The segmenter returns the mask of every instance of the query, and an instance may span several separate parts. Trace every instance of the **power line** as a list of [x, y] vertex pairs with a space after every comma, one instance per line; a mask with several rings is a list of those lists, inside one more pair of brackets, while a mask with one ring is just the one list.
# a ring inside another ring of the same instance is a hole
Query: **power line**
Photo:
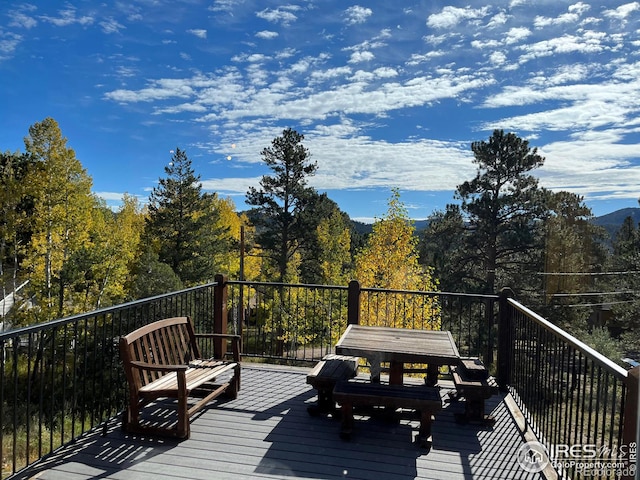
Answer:
[[596, 296], [619, 295], [626, 295], [631, 294], [636, 295], [640, 294], [640, 292], [634, 291], [619, 291], [617, 292], [595, 292], [573, 293], [531, 293], [528, 295], [535, 296], [545, 296], [562, 297], [585, 296]]
[[535, 272], [536, 275], [545, 276], [599, 276], [616, 275], [639, 274], [640, 271], [624, 271], [620, 272]]

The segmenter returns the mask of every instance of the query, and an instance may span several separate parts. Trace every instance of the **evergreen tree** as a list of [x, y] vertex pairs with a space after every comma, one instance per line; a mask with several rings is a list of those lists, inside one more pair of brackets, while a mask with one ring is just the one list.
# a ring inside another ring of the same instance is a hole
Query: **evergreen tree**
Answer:
[[[339, 207], [333, 200], [329, 199], [326, 193], [320, 194], [310, 191], [306, 207], [301, 213], [300, 218], [300, 223], [304, 226], [301, 230], [303, 235], [299, 240], [301, 258], [300, 271], [301, 282], [310, 284], [323, 283], [324, 271], [320, 257], [323, 247], [318, 236], [318, 228], [323, 222], [332, 217], [337, 216], [334, 220], [337, 222], [337, 217], [339, 217], [343, 228], [348, 228], [349, 220], [347, 215], [339, 209]], [[350, 263], [350, 259], [345, 266], [341, 260], [338, 267], [341, 270]], [[341, 228], [336, 225], [335, 228]]]
[[428, 225], [419, 240], [420, 264], [433, 266], [435, 277], [439, 279], [440, 288], [447, 292], [462, 292], [473, 289], [466, 285], [466, 272], [473, 268], [474, 260], [464, 253], [464, 247], [465, 227], [461, 211], [458, 205], [448, 204], [445, 211], [436, 211], [428, 218]]
[[[555, 193], [547, 192], [547, 202], [548, 213], [544, 223], [544, 254], [541, 259], [543, 302], [536, 302], [537, 297], [525, 297], [521, 300], [536, 308], [549, 319], [566, 330], [573, 332], [586, 328], [586, 322], [591, 312], [591, 308], [577, 307], [583, 300], [580, 294], [598, 292], [602, 287], [598, 282], [598, 275], [592, 275], [603, 271], [607, 253], [603, 247], [605, 232], [603, 228], [594, 225], [591, 209], [584, 204], [583, 197], [569, 192], [562, 191]], [[530, 278], [528, 287], [537, 293], [539, 288]], [[598, 300], [594, 295], [589, 301]]]
[[532, 264], [530, 256], [539, 248], [535, 227], [538, 220], [544, 217], [546, 210], [543, 190], [538, 187], [538, 180], [528, 173], [543, 164], [544, 158], [537, 154], [537, 149], [530, 149], [528, 142], [511, 133], [506, 134], [501, 130], [495, 130], [488, 141], [473, 142], [471, 147], [474, 154], [474, 162], [478, 167], [476, 178], [458, 185], [455, 197], [461, 201], [461, 207], [469, 232], [464, 236], [467, 259], [475, 258], [479, 265], [468, 273], [482, 293], [495, 293], [497, 275], [504, 274], [512, 276], [518, 272], [521, 277], [528, 265]]
[[314, 190], [307, 186], [307, 178], [315, 173], [318, 165], [309, 161], [310, 153], [302, 144], [304, 136], [289, 128], [284, 130], [281, 136], [274, 139], [271, 146], [264, 149], [261, 153], [263, 160], [273, 172], [272, 176], [266, 175], [261, 178], [259, 189], [251, 187], [247, 193], [247, 203], [255, 207], [252, 217], [257, 228], [257, 240], [269, 260], [275, 265], [277, 281], [286, 281], [290, 262], [298, 252], [307, 237], [306, 225], [302, 218], [302, 214], [307, 206]]
[[203, 194], [199, 175], [195, 174], [191, 162], [184, 151], [177, 148], [165, 170], [167, 177], [159, 179], [159, 185], [153, 189], [149, 199], [148, 214], [145, 230], [146, 237], [154, 247], [159, 257], [159, 261], [168, 264], [185, 285], [193, 285], [211, 279], [215, 273], [215, 255], [227, 247], [226, 243], [217, 241], [226, 233], [226, 228], [217, 226], [219, 213], [215, 207], [215, 195]]
[[611, 276], [608, 285], [609, 291], [621, 293], [611, 305], [613, 322], [609, 327], [616, 335], [620, 336], [623, 349], [627, 352], [632, 352], [635, 356], [640, 350], [640, 303], [637, 299], [637, 292], [640, 288], [640, 281], [636, 272], [640, 271], [640, 232], [631, 217], [627, 217], [614, 237], [612, 254], [610, 260], [610, 269], [618, 273]]

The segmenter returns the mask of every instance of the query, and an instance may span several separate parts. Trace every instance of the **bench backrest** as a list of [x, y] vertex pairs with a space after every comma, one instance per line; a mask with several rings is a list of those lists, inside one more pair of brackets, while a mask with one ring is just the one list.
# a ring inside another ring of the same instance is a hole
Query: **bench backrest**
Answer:
[[200, 357], [192, 322], [189, 317], [175, 317], [157, 321], [140, 328], [120, 338], [120, 354], [129, 381], [134, 383], [135, 387], [139, 388], [162, 376], [167, 372], [142, 370], [134, 369], [141, 374], [134, 374], [130, 366], [133, 361], [143, 362], [155, 365], [183, 365], [188, 364], [190, 360]]

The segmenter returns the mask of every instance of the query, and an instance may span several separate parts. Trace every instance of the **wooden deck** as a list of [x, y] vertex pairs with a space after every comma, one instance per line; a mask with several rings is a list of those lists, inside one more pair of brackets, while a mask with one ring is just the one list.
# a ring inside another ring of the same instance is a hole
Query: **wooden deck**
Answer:
[[[356, 416], [355, 432], [350, 443], [339, 439], [340, 422], [327, 417], [310, 417], [305, 407], [315, 400], [315, 391], [305, 382], [308, 369], [245, 365], [242, 371], [242, 388], [236, 401], [216, 401], [214, 407], [204, 409], [192, 422], [191, 439], [183, 441], [163, 440], [123, 434], [118, 420], [112, 423], [105, 437], [97, 430], [25, 472], [18, 478], [34, 478], [46, 480], [107, 479], [127, 479], [156, 480], [165, 478], [210, 480], [215, 479], [363, 479], [407, 480], [412, 479], [541, 479], [540, 474], [528, 474], [517, 465], [516, 454], [523, 441], [508, 405], [500, 395], [488, 401], [487, 408], [498, 420], [493, 428], [455, 424], [452, 413], [462, 411], [462, 405], [446, 403], [433, 424], [433, 448], [427, 453], [410, 441], [417, 432], [418, 420], [393, 421]], [[451, 382], [441, 381], [442, 396], [451, 388]]]

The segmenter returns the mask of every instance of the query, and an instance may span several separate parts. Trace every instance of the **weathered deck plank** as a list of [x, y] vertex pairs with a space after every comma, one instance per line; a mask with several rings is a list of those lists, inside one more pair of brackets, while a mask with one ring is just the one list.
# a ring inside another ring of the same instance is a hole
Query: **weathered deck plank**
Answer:
[[[24, 473], [20, 478], [36, 478], [44, 480], [82, 480], [91, 478], [157, 480], [161, 478], [194, 479], [322, 479], [327, 480], [384, 478], [388, 480], [538, 479], [540, 475], [528, 474], [517, 465], [516, 454], [522, 442], [511, 413], [499, 395], [487, 401], [487, 410], [497, 418], [494, 428], [455, 424], [453, 413], [462, 409], [462, 405], [446, 405], [433, 423], [433, 447], [428, 453], [411, 443], [419, 423], [416, 418], [393, 421], [356, 415], [356, 426], [351, 442], [343, 442], [339, 437], [340, 422], [329, 417], [310, 417], [305, 408], [315, 400], [315, 391], [305, 382], [307, 370], [244, 365], [242, 390], [236, 400], [218, 403], [204, 411], [192, 421], [190, 440], [147, 439], [122, 433], [118, 422], [114, 421], [104, 438], [97, 431]], [[442, 396], [451, 388], [447, 382], [442, 382]]]

